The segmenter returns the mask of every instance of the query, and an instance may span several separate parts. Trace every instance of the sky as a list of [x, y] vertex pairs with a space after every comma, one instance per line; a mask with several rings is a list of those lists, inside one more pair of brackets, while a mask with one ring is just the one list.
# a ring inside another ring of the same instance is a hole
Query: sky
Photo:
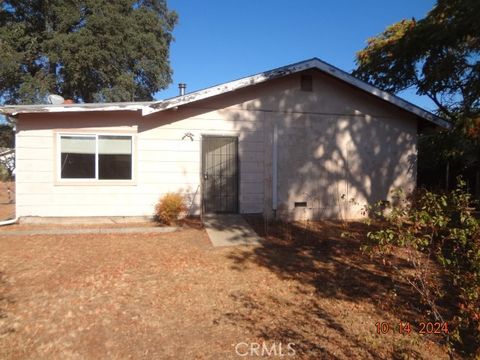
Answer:
[[[348, 72], [355, 68], [355, 53], [365, 47], [367, 39], [381, 33], [388, 25], [406, 18], [423, 18], [436, 2], [429, 0], [404, 0], [398, 1], [370, 0], [204, 0], [168, 0], [168, 6], [179, 14], [179, 22], [174, 31], [175, 40], [171, 46], [171, 66], [173, 70], [173, 82], [167, 89], [156, 94], [156, 99], [164, 99], [178, 95], [178, 82], [187, 83], [187, 92], [193, 91], [311, 58], [316, 57]], [[428, 99], [417, 96], [413, 90], [399, 95], [403, 98], [429, 110], [434, 110], [436, 106]]]

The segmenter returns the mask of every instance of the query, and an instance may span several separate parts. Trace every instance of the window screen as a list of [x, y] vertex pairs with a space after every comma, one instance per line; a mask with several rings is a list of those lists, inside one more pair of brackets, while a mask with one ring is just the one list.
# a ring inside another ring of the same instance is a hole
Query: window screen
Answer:
[[61, 136], [61, 178], [69, 179], [70, 178], [80, 178], [84, 179], [95, 178], [95, 156], [96, 140], [95, 136], [90, 137], [82, 136]]
[[87, 179], [110, 180], [132, 180], [132, 136], [98, 135], [85, 135], [81, 136], [73, 135], [62, 135], [60, 138], [60, 173], [62, 179]]
[[132, 140], [130, 136], [107, 136], [99, 135], [98, 138], [98, 179], [132, 179]]

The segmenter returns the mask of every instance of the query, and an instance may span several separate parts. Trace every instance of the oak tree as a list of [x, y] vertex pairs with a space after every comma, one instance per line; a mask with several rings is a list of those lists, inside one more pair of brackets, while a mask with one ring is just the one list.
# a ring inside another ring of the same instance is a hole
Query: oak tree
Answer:
[[0, 3], [0, 101], [11, 104], [43, 102], [48, 93], [56, 93], [79, 102], [103, 102], [151, 100], [154, 93], [166, 87], [171, 81], [171, 70], [169, 60], [169, 48], [173, 39], [172, 32], [177, 21], [177, 13], [169, 10], [165, 0], [5, 0]]

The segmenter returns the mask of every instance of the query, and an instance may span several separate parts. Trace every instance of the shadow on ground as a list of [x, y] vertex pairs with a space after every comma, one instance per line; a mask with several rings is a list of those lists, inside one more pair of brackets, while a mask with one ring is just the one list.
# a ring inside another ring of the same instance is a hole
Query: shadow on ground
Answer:
[[9, 311], [9, 307], [15, 303], [14, 299], [10, 294], [8, 282], [6, 281], [5, 274], [0, 270], [0, 338], [6, 334], [15, 332], [15, 330], [10, 324], [7, 320], [10, 316]]
[[[367, 226], [361, 223], [350, 223], [347, 229], [341, 222], [287, 223], [265, 223], [261, 217], [245, 217], [249, 223], [266, 241], [253, 249], [240, 249], [230, 254], [233, 269], [241, 271], [254, 264], [272, 271], [276, 276], [292, 286], [293, 298], [282, 293], [263, 301], [242, 293], [232, 293], [231, 297], [237, 302], [239, 311], [232, 314], [226, 314], [223, 320], [242, 326], [265, 341], [292, 342], [296, 344], [297, 353], [305, 357], [335, 358], [356, 357], [380, 359], [386, 356], [417, 358], [418, 354], [408, 339], [402, 339], [387, 349], [375, 333], [375, 323], [379, 321], [389, 321], [394, 318], [414, 324], [425, 316], [418, 297], [409, 286], [385, 271], [385, 267], [360, 252], [360, 238], [366, 234]], [[393, 259], [398, 267], [407, 269], [408, 264], [401, 259]], [[348, 229], [348, 236], [342, 235]], [[384, 317], [390, 313], [390, 320]], [[259, 283], [259, 287], [269, 285]]]

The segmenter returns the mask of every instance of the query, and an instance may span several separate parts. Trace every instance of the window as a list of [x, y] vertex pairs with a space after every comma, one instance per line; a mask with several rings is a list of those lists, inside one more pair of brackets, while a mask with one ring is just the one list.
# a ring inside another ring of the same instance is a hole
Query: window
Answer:
[[132, 169], [132, 141], [131, 137], [121, 136], [98, 136], [98, 179], [131, 179]]
[[82, 179], [95, 178], [95, 164], [96, 140], [95, 136], [61, 136], [61, 178], [77, 178]]
[[86, 179], [109, 180], [132, 180], [132, 136], [120, 135], [60, 135], [60, 179]]

